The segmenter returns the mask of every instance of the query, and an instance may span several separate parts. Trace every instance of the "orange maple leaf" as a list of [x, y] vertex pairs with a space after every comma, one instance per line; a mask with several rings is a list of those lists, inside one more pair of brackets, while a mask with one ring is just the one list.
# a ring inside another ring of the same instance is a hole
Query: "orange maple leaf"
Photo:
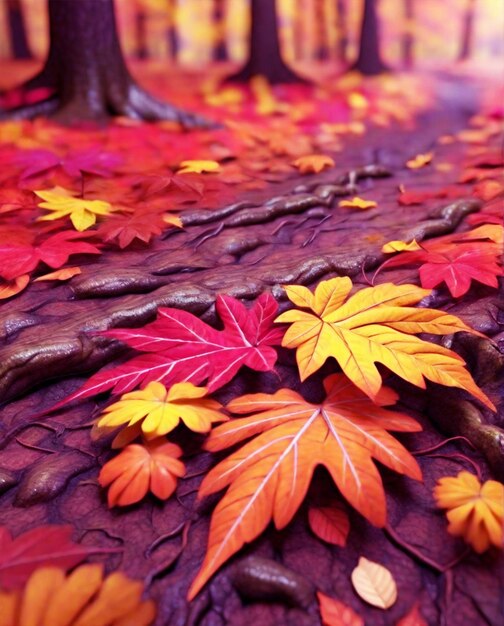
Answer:
[[312, 155], [302, 156], [294, 161], [292, 165], [298, 169], [301, 174], [307, 174], [318, 173], [329, 167], [334, 167], [335, 163], [331, 157], [324, 155], [314, 154]]
[[201, 569], [190, 589], [189, 598], [193, 598], [206, 582], [225, 561], [245, 544], [255, 539], [273, 519], [277, 529], [285, 527], [296, 513], [306, 494], [315, 468], [319, 465], [325, 465], [342, 494], [352, 506], [377, 527], [386, 523], [386, 500], [382, 482], [373, 458], [395, 471], [415, 479], [421, 479], [421, 473], [416, 461], [408, 452], [387, 430], [410, 432], [421, 430], [420, 424], [408, 416], [381, 407], [395, 403], [398, 394], [387, 388], [382, 388], [374, 404], [342, 374], [334, 374], [323, 381], [327, 396], [321, 404], [308, 403], [295, 391], [282, 389], [273, 394], [249, 394], [233, 400], [227, 405], [228, 410], [238, 415], [252, 413], [249, 417], [234, 420], [213, 429], [204, 447], [211, 451], [221, 450], [256, 435], [253, 439], [213, 468], [202, 482], [199, 494], [200, 498], [230, 486], [213, 513], [207, 553]]
[[377, 207], [377, 203], [374, 201], [369, 201], [356, 196], [350, 200], [343, 200], [338, 203], [338, 206], [342, 208], [350, 208], [355, 209], [366, 210]]
[[113, 573], [104, 579], [102, 564], [81, 565], [67, 576], [62, 569], [51, 567], [39, 568], [32, 574], [23, 590], [10, 592], [0, 591], [0, 624], [7, 626], [24, 626], [28, 624], [59, 626], [123, 626], [128, 624], [138, 626], [147, 626], [153, 623], [156, 613], [155, 604], [151, 601], [142, 601], [143, 586], [141, 582], [132, 580], [120, 572]]
[[185, 465], [177, 459], [182, 455], [181, 449], [176, 445], [162, 438], [142, 444], [127, 445], [119, 454], [103, 466], [99, 475], [99, 482], [102, 487], [110, 486], [108, 493], [108, 506], [126, 506], [140, 501], [149, 491], [162, 500], [168, 499], [175, 490], [177, 483], [177, 478], [183, 476], [185, 472]]
[[448, 532], [453, 535], [462, 537], [478, 553], [484, 552], [492, 545], [502, 549], [504, 542], [504, 485], [494, 480], [489, 480], [481, 484], [477, 477], [466, 471], [462, 471], [455, 477], [444, 477], [438, 480], [437, 485], [434, 489], [434, 497], [439, 508], [448, 509], [446, 514], [449, 523]]
[[425, 379], [447, 386], [465, 389], [494, 411], [494, 405], [476, 384], [465, 367], [463, 359], [451, 350], [416, 337], [415, 333], [428, 333], [442, 335], [463, 331], [479, 334], [467, 326], [457, 317], [435, 309], [415, 308], [406, 305], [419, 303], [431, 291], [407, 284], [397, 286], [391, 283], [363, 289], [349, 297], [352, 286], [351, 278], [343, 277], [320, 282], [314, 293], [304, 286], [291, 285], [284, 287], [288, 297], [296, 306], [311, 312], [295, 309], [284, 312], [274, 321], [292, 323], [285, 334], [282, 343], [285, 348], [297, 348], [296, 356], [301, 380], [305, 379], [320, 368], [329, 357], [334, 357], [351, 381], [374, 400], [381, 387], [383, 378], [374, 363], [381, 363], [402, 378], [419, 387], [426, 388]]
[[429, 152], [424, 154], [419, 154], [414, 157], [406, 162], [406, 166], [410, 169], [418, 169], [422, 168], [431, 163], [434, 156], [433, 152]]

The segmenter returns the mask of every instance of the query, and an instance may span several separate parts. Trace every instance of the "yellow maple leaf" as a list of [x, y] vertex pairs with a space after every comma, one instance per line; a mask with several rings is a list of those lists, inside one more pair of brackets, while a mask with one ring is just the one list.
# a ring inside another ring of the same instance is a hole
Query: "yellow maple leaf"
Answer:
[[220, 171], [220, 165], [217, 161], [209, 160], [186, 160], [180, 163], [180, 168], [177, 173], [180, 174], [195, 173], [199, 174], [204, 173], [215, 173]]
[[112, 208], [109, 202], [98, 200], [94, 200], [74, 197], [79, 193], [74, 191], [68, 190], [62, 187], [57, 186], [52, 189], [38, 190], [33, 193], [45, 201], [38, 205], [42, 208], [48, 209], [52, 213], [38, 218], [39, 221], [50, 221], [69, 216], [75, 229], [80, 232], [89, 228], [95, 224], [97, 215], [103, 216], [109, 214]]
[[303, 156], [295, 160], [292, 164], [295, 167], [299, 170], [301, 174], [305, 174], [318, 173], [327, 168], [334, 167], [335, 163], [333, 159], [326, 155], [315, 154], [311, 155]]
[[390, 253], [406, 251], [411, 251], [420, 250], [421, 247], [414, 238], [411, 242], [407, 242], [400, 240], [395, 240], [388, 242], [384, 244], [381, 251], [384, 253]]
[[67, 626], [94, 626], [98, 625], [119, 626], [130, 624], [137, 626], [147, 626], [153, 623], [156, 613], [155, 604], [151, 601], [142, 601], [143, 583], [132, 580], [121, 572], [115, 572], [103, 579], [103, 565], [99, 564], [81, 565], [67, 576], [62, 569], [55, 567], [42, 567], [35, 570], [22, 590], [8, 591], [0, 591], [0, 625], [5, 626], [48, 625]]
[[126, 424], [127, 428], [119, 434], [114, 441], [114, 447], [119, 447], [142, 433], [148, 441], [164, 435], [173, 430], [182, 420], [187, 427], [196, 432], [203, 433], [209, 431], [213, 422], [227, 420], [226, 416], [220, 412], [222, 405], [218, 402], [207, 397], [207, 388], [198, 387], [188, 382], [175, 383], [169, 390], [160, 382], [152, 381], [144, 389], [127, 393], [121, 396], [120, 400], [105, 408], [96, 425], [95, 436]]
[[369, 201], [356, 196], [350, 200], [343, 200], [339, 202], [338, 206], [344, 208], [350, 208], [355, 209], [366, 210], [377, 207], [377, 203], [374, 201]]
[[282, 313], [275, 321], [291, 323], [281, 343], [284, 347], [297, 349], [296, 355], [301, 381], [305, 379], [320, 368], [329, 357], [334, 357], [350, 380], [372, 399], [376, 398], [382, 386], [382, 376], [374, 363], [381, 363], [402, 378], [419, 387], [425, 388], [425, 378], [442, 385], [465, 389], [494, 411], [494, 405], [476, 384], [464, 366], [464, 361], [458, 354], [442, 346], [421, 339], [415, 335], [419, 333], [442, 335], [463, 331], [479, 334], [455, 316], [433, 309], [411, 307], [432, 292], [412, 284], [396, 285], [389, 283], [363, 289], [350, 296], [352, 281], [347, 276], [320, 282], [314, 293], [304, 286], [290, 285], [284, 287], [288, 297], [298, 308], [312, 311], [293, 309]]
[[444, 477], [438, 480], [437, 485], [434, 489], [434, 497], [439, 508], [447, 509], [448, 532], [455, 536], [460, 536], [479, 553], [486, 551], [492, 545], [502, 549], [504, 541], [504, 485], [494, 480], [489, 480], [481, 484], [477, 477], [466, 471], [462, 471], [455, 477]]
[[406, 166], [410, 169], [418, 169], [422, 168], [427, 165], [431, 162], [434, 156], [433, 152], [427, 152], [429, 153], [415, 155], [417, 156], [407, 161]]

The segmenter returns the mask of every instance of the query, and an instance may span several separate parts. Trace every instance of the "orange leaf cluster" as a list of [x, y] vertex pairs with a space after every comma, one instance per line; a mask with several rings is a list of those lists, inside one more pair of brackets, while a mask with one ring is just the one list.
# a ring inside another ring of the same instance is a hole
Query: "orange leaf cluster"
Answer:
[[62, 569], [51, 567], [38, 568], [31, 576], [22, 591], [4, 592], [0, 590], [0, 626], [149, 626], [154, 620], [156, 612], [153, 601], [142, 601], [143, 584], [130, 579], [121, 572], [115, 572], [104, 579], [102, 566], [98, 564], [81, 566], [66, 576]]
[[493, 480], [489, 480], [481, 484], [477, 477], [466, 471], [462, 471], [455, 477], [444, 477], [439, 479], [434, 491], [434, 497], [438, 506], [447, 510], [448, 532], [453, 535], [462, 537], [476, 552], [481, 553], [487, 550], [491, 545], [502, 548], [504, 544], [504, 484]]

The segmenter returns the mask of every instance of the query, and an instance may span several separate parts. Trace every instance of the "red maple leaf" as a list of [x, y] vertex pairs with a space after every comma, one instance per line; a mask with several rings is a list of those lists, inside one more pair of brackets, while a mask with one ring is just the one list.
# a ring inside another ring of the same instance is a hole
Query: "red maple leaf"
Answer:
[[78, 254], [100, 254], [100, 250], [94, 245], [83, 240], [83, 234], [75, 231], [62, 231], [49, 237], [40, 243], [33, 244], [28, 240], [15, 241], [0, 244], [0, 276], [10, 281], [21, 275], [31, 272], [42, 262], [54, 269], [59, 268], [66, 263], [71, 255]]
[[88, 380], [82, 388], [50, 409], [55, 410], [71, 401], [87, 397], [112, 389], [117, 394], [125, 393], [140, 385], [144, 386], [151, 381], [159, 381], [165, 384], [186, 381], [196, 385], [206, 380], [207, 391], [212, 392], [229, 382], [243, 365], [258, 371], [269, 371], [273, 368], [277, 358], [276, 350], [272, 346], [281, 344], [284, 330], [272, 326], [279, 306], [271, 294], [265, 293], [258, 298], [250, 309], [233, 297], [220, 295], [216, 299], [216, 310], [224, 325], [223, 330], [217, 330], [186, 311], [172, 308], [161, 308], [155, 321], [139, 329], [120, 329], [101, 332], [99, 335], [121, 340], [129, 346], [144, 353], [115, 368], [99, 372]]
[[110, 217], [100, 225], [96, 235], [106, 242], [116, 242], [121, 249], [126, 248], [136, 239], [149, 243], [152, 237], [160, 234], [167, 228], [167, 224], [162, 215], [154, 211], [134, 211], [136, 212], [123, 215], [117, 215]]
[[15, 160], [16, 164], [23, 169], [20, 179], [24, 179], [42, 174], [59, 167], [71, 177], [81, 176], [82, 172], [103, 177], [111, 177], [115, 168], [122, 163], [122, 159], [116, 154], [104, 152], [98, 148], [92, 148], [84, 151], [74, 151], [65, 156], [61, 156], [49, 150], [32, 150], [20, 151]]
[[98, 548], [97, 549], [75, 543], [70, 539], [74, 529], [70, 526], [44, 525], [33, 529], [19, 535], [13, 539], [6, 527], [0, 527], [0, 588], [8, 590], [23, 586], [35, 569], [45, 566], [54, 566], [68, 570], [84, 560], [90, 553], [109, 552], [110, 550]]

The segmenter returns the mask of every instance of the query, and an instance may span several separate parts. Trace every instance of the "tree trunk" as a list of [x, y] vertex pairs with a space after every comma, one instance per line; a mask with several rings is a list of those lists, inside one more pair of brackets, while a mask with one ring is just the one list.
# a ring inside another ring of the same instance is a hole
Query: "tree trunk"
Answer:
[[7, 0], [7, 13], [9, 25], [11, 45], [12, 55], [17, 59], [25, 59], [32, 58], [32, 56], [27, 39], [22, 7], [20, 1], [21, 0]]
[[140, 59], [145, 59], [148, 57], [146, 24], [147, 20], [147, 17], [143, 11], [140, 9], [136, 11], [135, 20], [136, 42], [136, 56]]
[[471, 57], [474, 25], [475, 0], [467, 0], [466, 8], [463, 20], [463, 24], [462, 39], [458, 59], [460, 61], [464, 61]]
[[379, 22], [377, 12], [377, 0], [365, 0], [364, 5], [364, 12], [362, 22], [358, 57], [352, 69], [358, 70], [365, 75], [377, 75], [384, 72], [388, 69], [381, 58], [379, 40]]
[[338, 34], [337, 53], [337, 59], [343, 63], [347, 62], [348, 32], [347, 31], [347, 13], [345, 0], [337, 0], [337, 30]]
[[177, 0], [168, 0], [168, 33], [167, 31], [169, 54], [170, 52], [170, 57], [173, 61], [177, 61], [179, 49], [179, 45], [176, 20], [175, 16], [177, 7]]
[[204, 121], [193, 115], [179, 110], [154, 98], [138, 86], [129, 73], [122, 54], [117, 33], [113, 0], [49, 0], [50, 51], [45, 66], [40, 74], [27, 83], [26, 87], [47, 86], [55, 90], [55, 95], [47, 100], [8, 112], [4, 117], [27, 118], [41, 115], [52, 114], [63, 123], [71, 123], [83, 120], [102, 120], [114, 115], [150, 120], [165, 119], [178, 121], [185, 126], [206, 125]]
[[228, 60], [228, 55], [226, 42], [225, 23], [225, 0], [214, 0], [213, 5], [213, 23], [215, 34], [216, 32], [213, 54], [213, 61], [224, 61]]
[[414, 42], [412, 28], [414, 17], [414, 0], [404, 0], [404, 13], [405, 27], [402, 39], [402, 60], [405, 67], [409, 69], [413, 66], [413, 50]]
[[271, 84], [306, 82], [290, 69], [282, 59], [278, 31], [278, 23], [275, 0], [251, 0], [251, 25], [249, 56], [248, 62], [240, 72], [227, 79], [231, 81], [246, 81], [257, 75], [265, 76]]
[[317, 33], [316, 54], [316, 59], [322, 61], [329, 59], [329, 48], [327, 34], [327, 28], [325, 12], [325, 0], [315, 0], [315, 16]]

